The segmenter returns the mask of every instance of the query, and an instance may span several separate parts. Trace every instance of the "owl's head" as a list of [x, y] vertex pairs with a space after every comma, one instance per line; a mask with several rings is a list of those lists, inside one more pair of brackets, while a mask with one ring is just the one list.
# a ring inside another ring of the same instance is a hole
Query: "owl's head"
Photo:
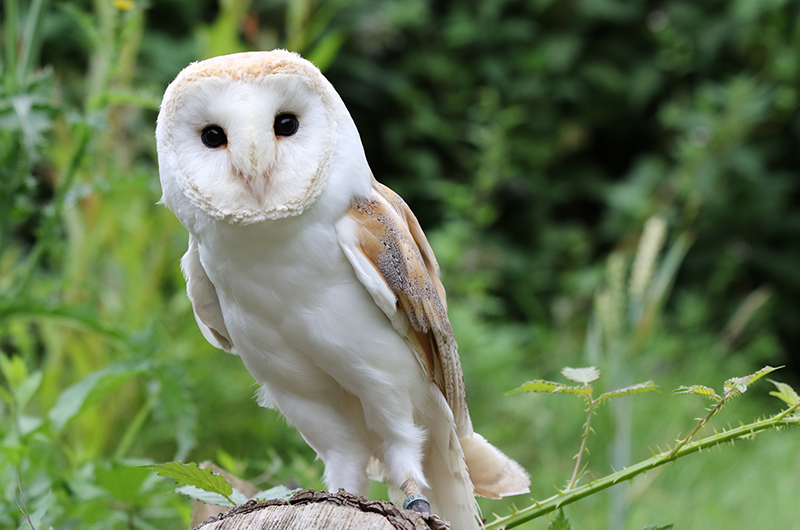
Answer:
[[352, 121], [336, 91], [315, 66], [298, 55], [281, 49], [268, 52], [242, 53], [218, 57], [191, 64], [181, 72], [166, 90], [159, 113], [156, 134], [164, 202], [174, 211], [188, 199], [190, 204], [216, 219], [242, 224], [297, 215], [317, 200], [329, 179], [332, 166], [345, 149], [366, 168], [359, 138]]

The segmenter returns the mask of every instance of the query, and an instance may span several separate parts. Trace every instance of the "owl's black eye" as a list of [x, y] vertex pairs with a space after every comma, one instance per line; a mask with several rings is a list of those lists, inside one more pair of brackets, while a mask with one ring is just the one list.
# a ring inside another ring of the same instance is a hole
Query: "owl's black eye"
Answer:
[[201, 139], [206, 146], [210, 148], [217, 148], [227, 144], [227, 137], [223, 128], [217, 125], [209, 125], [202, 130]]
[[288, 114], [279, 114], [275, 119], [274, 125], [274, 129], [276, 136], [291, 136], [295, 134], [299, 127], [299, 123], [295, 115], [286, 113]]

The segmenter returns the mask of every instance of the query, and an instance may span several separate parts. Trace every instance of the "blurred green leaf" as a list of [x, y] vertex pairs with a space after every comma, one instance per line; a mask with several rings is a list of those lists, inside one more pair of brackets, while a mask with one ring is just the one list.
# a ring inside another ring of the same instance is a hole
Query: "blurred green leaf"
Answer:
[[22, 383], [16, 391], [16, 397], [17, 403], [20, 408], [24, 408], [39, 388], [42, 382], [43, 374], [39, 369], [27, 375]]
[[90, 106], [99, 106], [101, 102], [110, 105], [132, 105], [140, 107], [143, 109], [157, 111], [161, 101], [161, 96], [143, 91], [117, 90], [112, 89], [96, 95], [90, 103]]
[[548, 525], [547, 530], [571, 530], [571, 525], [569, 521], [566, 517], [564, 513], [563, 509], [559, 509], [556, 513], [555, 517]]
[[777, 391], [771, 391], [770, 395], [777, 397], [786, 403], [791, 406], [797, 405], [800, 401], [800, 397], [794, 389], [789, 385], [781, 382], [771, 381], [778, 389]]
[[599, 405], [611, 399], [623, 396], [633, 395], [650, 392], [658, 391], [657, 387], [653, 381], [647, 381], [645, 382], [601, 394], [595, 401]]
[[39, 428], [44, 422], [44, 420], [38, 416], [20, 415], [17, 419], [19, 431], [20, 435], [25, 436], [33, 432]]
[[288, 499], [295, 493], [302, 490], [300, 488], [290, 489], [284, 486], [280, 485], [269, 489], [260, 491], [253, 495], [252, 499], [262, 502], [274, 499]]
[[96, 19], [89, 14], [81, 10], [76, 6], [69, 3], [59, 3], [58, 8], [68, 15], [80, 29], [90, 48], [94, 50], [100, 50], [107, 49], [108, 46], [96, 23]]
[[702, 385], [682, 386], [674, 390], [673, 389], [673, 394], [692, 394], [701, 395], [709, 398], [715, 401], [719, 401], [723, 399], [715, 393], [716, 392], [711, 388]]
[[22, 358], [15, 356], [9, 357], [4, 354], [0, 354], [0, 370], [5, 378], [15, 398], [18, 398], [18, 394], [19, 390], [23, 385], [27, 377], [27, 369]]
[[14, 400], [14, 398], [12, 394], [8, 392], [1, 386], [0, 387], [0, 398], [1, 398], [9, 405], [13, 404]]
[[523, 392], [535, 392], [558, 393], [572, 394], [581, 395], [585, 397], [590, 396], [594, 389], [588, 385], [578, 386], [572, 386], [560, 383], [543, 380], [534, 380], [528, 382], [513, 390], [506, 393], [508, 395]]
[[216, 463], [228, 472], [237, 477], [243, 476], [249, 463], [245, 461], [243, 462], [238, 460], [228, 452], [221, 448], [216, 451]]
[[342, 30], [333, 29], [324, 35], [316, 45], [306, 54], [306, 58], [316, 65], [320, 70], [325, 71], [337, 55], [345, 40], [345, 34]]
[[77, 383], [65, 389], [59, 396], [55, 404], [48, 413], [48, 417], [57, 431], [61, 431], [82, 409], [90, 396], [98, 387], [100, 382], [105, 379], [110, 379], [112, 383], [104, 388], [104, 392], [109, 392], [125, 380], [135, 376], [153, 367], [153, 362], [144, 360], [129, 362], [118, 362], [89, 374]]
[[246, 51], [246, 47], [239, 37], [240, 28], [252, 0], [221, 0], [220, 5], [220, 12], [215, 21], [210, 25], [202, 28], [199, 32], [202, 43], [202, 49], [201, 53], [202, 59], [221, 55]]
[[110, 493], [113, 498], [124, 502], [133, 504], [142, 500], [142, 487], [148, 477], [152, 476], [151, 471], [145, 468], [125, 465], [123, 464], [113, 463], [106, 466], [99, 466], [95, 468], [95, 484]]

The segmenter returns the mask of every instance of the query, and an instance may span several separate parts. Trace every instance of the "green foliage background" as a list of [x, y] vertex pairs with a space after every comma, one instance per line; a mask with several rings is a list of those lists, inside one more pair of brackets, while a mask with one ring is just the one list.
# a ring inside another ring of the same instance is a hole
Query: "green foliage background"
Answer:
[[[537, 395], [502, 395], [531, 378], [555, 379], [562, 366], [598, 365], [609, 388], [652, 378], [666, 391], [683, 384], [718, 385], [765, 364], [789, 366], [775, 377], [791, 383], [798, 371], [800, 268], [800, 111], [800, 5], [797, 1], [485, 0], [481, 1], [345, 0], [102, 0], [69, 2], [4, 0], [0, 107], [0, 486], [0, 528], [23, 528], [15, 466], [36, 528], [185, 528], [190, 505], [139, 463], [209, 459], [264, 487], [284, 483], [320, 488], [321, 466], [297, 434], [272, 412], [257, 409], [252, 380], [237, 358], [214, 350], [197, 331], [178, 266], [188, 236], [159, 200], [153, 123], [162, 92], [179, 70], [195, 59], [244, 50], [287, 47], [315, 61], [336, 86], [357, 121], [373, 172], [407, 200], [422, 222], [441, 264], [476, 428], [533, 472], [533, 496], [543, 498], [568, 482], [584, 412], [569, 400]], [[799, 528], [796, 501], [800, 461], [795, 431], [692, 457], [566, 510], [574, 528], [633, 528], [674, 523], [676, 528]], [[606, 474], [615, 462], [641, 460], [687, 431], [703, 405], [665, 393], [638, 397], [593, 419], [588, 476]], [[685, 245], [685, 258], [669, 272], [669, 286], [644, 325], [628, 292], [629, 275], [646, 221], [654, 216], [666, 222], [665, 249]], [[779, 408], [755, 391], [723, 412], [731, 423]], [[528, 500], [483, 503], [485, 516]]]

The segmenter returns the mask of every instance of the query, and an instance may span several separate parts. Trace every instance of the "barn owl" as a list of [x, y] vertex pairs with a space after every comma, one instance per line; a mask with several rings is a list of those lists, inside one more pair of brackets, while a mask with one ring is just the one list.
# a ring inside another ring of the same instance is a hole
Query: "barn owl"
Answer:
[[362, 495], [370, 478], [388, 481], [392, 498], [419, 511], [432, 510], [458, 530], [482, 528], [475, 494], [494, 498], [528, 492], [529, 478], [523, 468], [474, 432], [466, 404], [462, 372], [436, 259], [416, 218], [401, 198], [373, 178], [354, 122], [334, 88], [313, 64], [294, 53], [279, 50], [221, 56], [187, 66], [166, 89], [157, 122], [156, 136], [163, 201], [190, 233], [189, 247], [181, 262], [198, 327], [213, 346], [237, 354], [259, 385], [258, 399], [261, 406], [278, 409], [324, 462], [324, 481], [328, 487]]

